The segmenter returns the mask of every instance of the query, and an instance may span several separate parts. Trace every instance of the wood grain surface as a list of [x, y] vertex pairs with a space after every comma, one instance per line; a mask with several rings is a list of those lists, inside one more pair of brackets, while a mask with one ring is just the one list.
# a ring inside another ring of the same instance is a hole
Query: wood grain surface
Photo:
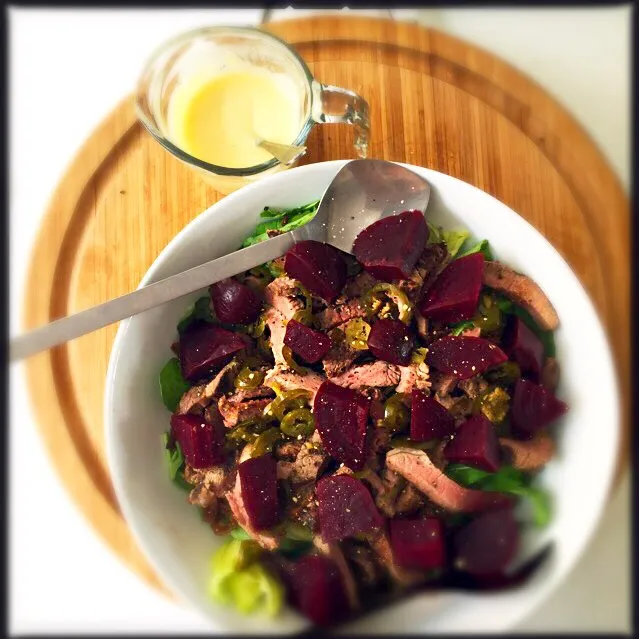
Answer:
[[[598, 149], [571, 116], [534, 82], [494, 56], [454, 38], [423, 27], [379, 19], [323, 16], [269, 24], [265, 27], [294, 45], [319, 81], [357, 90], [371, 106], [372, 134], [371, 156], [425, 166], [467, 181], [507, 204], [543, 233], [568, 262], [590, 294], [604, 322], [614, 350], [623, 394], [626, 426], [619, 469], [625, 463], [629, 440], [628, 419], [630, 367], [629, 316], [629, 207], [626, 195]], [[153, 141], [136, 121], [131, 98], [125, 99], [93, 133], [78, 154], [51, 199], [34, 250], [26, 294], [24, 328], [31, 328], [134, 290], [154, 259], [179, 230], [222, 196]], [[100, 537], [144, 580], [168, 594], [137, 548], [117, 506], [106, 461], [103, 427], [103, 392], [110, 351], [118, 326], [111, 326], [30, 359], [27, 364], [28, 384], [42, 437], [64, 485]], [[304, 163], [354, 157], [351, 129], [346, 125], [324, 125], [312, 130]]]

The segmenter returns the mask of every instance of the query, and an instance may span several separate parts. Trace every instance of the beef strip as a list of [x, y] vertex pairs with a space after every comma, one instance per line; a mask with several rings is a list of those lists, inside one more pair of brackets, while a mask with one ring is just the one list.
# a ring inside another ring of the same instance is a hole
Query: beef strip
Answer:
[[404, 587], [416, 584], [424, 579], [424, 575], [401, 567], [395, 563], [388, 535], [382, 530], [375, 536], [371, 538], [370, 543], [371, 547], [380, 559], [381, 564], [386, 570], [394, 582], [399, 585]]
[[483, 280], [484, 285], [506, 295], [510, 299], [527, 310], [542, 330], [555, 330], [559, 325], [559, 318], [551, 302], [539, 286], [530, 278], [513, 270], [501, 263], [494, 261], [486, 261], [484, 265]]
[[559, 364], [554, 357], [547, 357], [544, 362], [541, 373], [541, 382], [543, 386], [554, 392], [558, 386], [560, 374]]
[[411, 484], [408, 484], [400, 493], [395, 503], [395, 511], [397, 515], [411, 515], [418, 511], [424, 504], [425, 500], [424, 495]]
[[443, 395], [435, 394], [434, 398], [452, 414], [457, 425], [464, 421], [468, 417], [472, 414], [473, 402], [469, 397], [465, 396], [456, 397], [451, 395]]
[[395, 386], [399, 383], [400, 377], [400, 372], [399, 367], [381, 360], [377, 360], [372, 362], [354, 366], [343, 373], [331, 379], [332, 382], [343, 387], [355, 389], [361, 389], [367, 387], [388, 387]]
[[390, 447], [390, 434], [387, 428], [382, 426], [368, 429], [366, 437], [366, 452], [367, 466], [377, 473], [382, 467], [385, 454]]
[[411, 302], [416, 303], [424, 292], [431, 286], [448, 261], [449, 255], [446, 246], [441, 244], [431, 244], [426, 246], [415, 267], [408, 279], [398, 281], [398, 287], [405, 292]]
[[364, 306], [358, 298], [353, 298], [342, 304], [335, 304], [328, 307], [316, 316], [319, 324], [320, 329], [329, 330], [342, 324], [352, 319], [359, 318], [366, 318], [366, 310]]
[[328, 461], [329, 457], [322, 447], [316, 447], [310, 442], [306, 442], [301, 447], [294, 461], [277, 461], [277, 468], [278, 478], [288, 480], [293, 484], [311, 481], [316, 481], [317, 477]]
[[224, 425], [228, 427], [232, 427], [243, 421], [262, 415], [264, 410], [275, 396], [274, 392], [268, 387], [262, 386], [253, 390], [238, 390], [231, 394], [220, 397], [218, 404], [218, 409], [224, 421]]
[[458, 382], [457, 378], [451, 375], [442, 373], [433, 369], [429, 374], [432, 392], [442, 396], [449, 395], [456, 387]]
[[356, 297], [360, 297], [366, 293], [371, 288], [379, 282], [376, 279], [366, 271], [362, 271], [354, 277], [350, 278], [347, 282], [342, 291], [345, 300]]
[[281, 313], [285, 321], [291, 319], [296, 312], [304, 308], [304, 303], [300, 298], [300, 292], [294, 280], [286, 276], [280, 276], [268, 284], [264, 291], [264, 298], [267, 303]]
[[468, 379], [460, 380], [457, 385], [470, 399], [475, 399], [489, 387], [488, 382], [479, 375]]
[[414, 317], [419, 337], [425, 340], [429, 339], [428, 330], [429, 326], [428, 319], [423, 316], [417, 309], [414, 309]]
[[396, 392], [410, 394], [413, 389], [427, 391], [431, 388], [431, 383], [429, 378], [430, 372], [427, 364], [424, 362], [420, 364], [411, 363], [407, 366], [400, 366], [400, 380], [396, 388]]
[[547, 432], [540, 431], [530, 440], [524, 441], [516, 440], [504, 437], [499, 438], [499, 442], [502, 448], [504, 463], [524, 471], [534, 471], [540, 469], [553, 458], [555, 451], [555, 445], [553, 440]]
[[287, 506], [287, 518], [304, 526], [312, 532], [316, 531], [318, 523], [318, 503], [315, 494], [315, 482], [308, 482], [304, 484], [296, 484], [291, 487], [291, 499]]
[[340, 375], [348, 369], [363, 352], [353, 348], [344, 340], [333, 344], [333, 345], [322, 361], [325, 374], [329, 379]]
[[342, 549], [356, 579], [356, 583], [360, 584], [362, 588], [370, 590], [374, 589], [380, 585], [384, 578], [384, 572], [377, 557], [371, 548], [354, 540], [349, 539], [342, 541]]
[[181, 415], [192, 413], [193, 414], [201, 415], [206, 407], [211, 401], [204, 393], [206, 386], [205, 384], [200, 384], [192, 387], [184, 393], [180, 399], [176, 414]]
[[274, 360], [276, 365], [286, 366], [286, 362], [283, 356], [284, 339], [286, 331], [286, 322], [284, 316], [276, 309], [270, 306], [264, 314], [265, 321], [270, 333], [270, 345]]
[[300, 375], [281, 366], [275, 366], [272, 370], [268, 372], [265, 378], [265, 382], [275, 382], [284, 390], [306, 389], [311, 393], [311, 404], [324, 379], [322, 376], [313, 372], [309, 372], [304, 375]]
[[[232, 488], [235, 478], [235, 469], [232, 470], [225, 466], [215, 466], [208, 469], [194, 471], [191, 475], [191, 479], [186, 480], [195, 485], [189, 496], [189, 501], [204, 508], [208, 507], [213, 501], [224, 496], [226, 492]], [[187, 476], [185, 468], [185, 480]]]
[[476, 512], [495, 507], [500, 507], [510, 503], [510, 499], [505, 495], [464, 488], [445, 475], [432, 462], [428, 455], [423, 451], [407, 448], [395, 448], [388, 452], [386, 458], [387, 468], [401, 475], [423, 493], [434, 503], [448, 510], [455, 512]]
[[274, 457], [279, 461], [294, 461], [303, 446], [303, 442], [295, 440], [296, 441], [285, 441], [276, 445], [274, 452]]

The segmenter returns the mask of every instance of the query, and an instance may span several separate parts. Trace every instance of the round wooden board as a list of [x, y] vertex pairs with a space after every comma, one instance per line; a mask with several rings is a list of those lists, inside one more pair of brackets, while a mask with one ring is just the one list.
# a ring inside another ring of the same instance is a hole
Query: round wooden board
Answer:
[[[449, 36], [419, 26], [378, 19], [324, 16], [269, 24], [265, 27], [295, 45], [319, 81], [353, 89], [370, 102], [373, 134], [371, 156], [433, 168], [469, 182], [506, 203], [542, 232], [571, 265], [591, 296], [607, 328], [616, 357], [628, 424], [630, 366], [629, 321], [629, 210], [627, 197], [599, 151], [575, 121], [537, 85], [494, 56]], [[134, 290], [157, 255], [185, 225], [222, 196], [153, 141], [136, 122], [130, 98], [122, 102], [84, 144], [52, 198], [36, 244], [26, 292], [25, 328], [32, 328]], [[103, 427], [103, 390], [108, 361], [117, 326], [111, 326], [31, 359], [27, 364], [28, 384], [43, 438], [63, 482], [96, 531], [121, 558], [147, 582], [167, 593], [137, 548], [117, 506], [106, 461]], [[353, 157], [352, 132], [347, 125], [317, 126], [309, 137], [306, 163]], [[628, 451], [628, 428], [622, 451]]]

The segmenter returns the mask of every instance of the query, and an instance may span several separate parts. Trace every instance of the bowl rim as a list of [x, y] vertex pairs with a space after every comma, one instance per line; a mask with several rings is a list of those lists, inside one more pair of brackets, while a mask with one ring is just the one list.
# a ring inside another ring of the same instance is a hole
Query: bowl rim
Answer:
[[[116, 471], [113, 411], [113, 396], [114, 378], [129, 324], [135, 318], [128, 318], [120, 323], [111, 351], [105, 382], [104, 421], [107, 461], [116, 497], [126, 524], [140, 550], [161, 580], [175, 596], [187, 603], [192, 611], [211, 623], [210, 617], [183, 595], [170, 574], [157, 564], [135, 522], [135, 514], [126, 497], [126, 489]], [[610, 399], [613, 414], [611, 421], [614, 425], [615, 461], [619, 458], [621, 423], [619, 375], [612, 353], [610, 341], [595, 307], [580, 279], [559, 252], [533, 225], [507, 205], [488, 193], [469, 183], [439, 171], [405, 163], [394, 162], [408, 169], [434, 174], [469, 188], [492, 200], [492, 205], [518, 218], [526, 226], [526, 233], [532, 233], [553, 252], [569, 276], [574, 277], [574, 282], [588, 308], [599, 336], [605, 360], [601, 365], [610, 372], [610, 385], [614, 392]], [[604, 496], [595, 510], [590, 529], [582, 538], [580, 546], [568, 562], [551, 570], [535, 590], [531, 590], [528, 597], [528, 603], [505, 621], [496, 623], [502, 631], [512, 628], [539, 608], [566, 579], [578, 564], [601, 524], [603, 514], [612, 490], [615, 467], [613, 462], [606, 477], [602, 479]], [[289, 180], [291, 174], [301, 176], [305, 173], [335, 172], [350, 160], [333, 160], [296, 167], [264, 178], [226, 196], [203, 211], [181, 229], [158, 255], [140, 281], [139, 288], [155, 281], [155, 275], [171, 252], [181, 244], [185, 236], [215, 214], [216, 209], [244, 198], [248, 192], [259, 191], [267, 181], [272, 182]], [[494, 594], [494, 596], [508, 597], [509, 592]]]

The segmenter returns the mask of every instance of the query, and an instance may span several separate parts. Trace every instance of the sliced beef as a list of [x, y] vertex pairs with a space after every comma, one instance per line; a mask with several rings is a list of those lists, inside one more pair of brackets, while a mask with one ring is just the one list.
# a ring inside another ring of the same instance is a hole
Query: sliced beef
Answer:
[[294, 461], [304, 444], [303, 442], [295, 440], [296, 441], [285, 441], [275, 446], [274, 455], [278, 461]]
[[429, 339], [428, 331], [429, 327], [428, 319], [423, 316], [416, 308], [414, 311], [414, 317], [418, 334], [421, 339], [425, 340]]
[[302, 484], [296, 484], [291, 486], [291, 497], [286, 515], [289, 520], [300, 524], [306, 527], [309, 531], [314, 532], [318, 529], [318, 523], [319, 519], [318, 510], [318, 503], [314, 492], [315, 486], [315, 481]]
[[557, 361], [554, 357], [547, 357], [544, 362], [541, 374], [541, 382], [543, 386], [554, 392], [558, 386], [560, 373], [559, 365]]
[[361, 271], [358, 275], [349, 279], [343, 289], [342, 294], [344, 296], [343, 301], [353, 298], [363, 296], [367, 291], [378, 283], [376, 279], [366, 271]]
[[243, 421], [262, 415], [265, 408], [272, 401], [275, 396], [274, 392], [269, 387], [263, 386], [253, 390], [237, 390], [234, 394], [223, 396], [218, 400], [218, 409], [223, 418], [225, 426], [232, 427]]
[[443, 395], [435, 394], [434, 398], [452, 414], [455, 419], [456, 426], [472, 414], [473, 400], [466, 396], [461, 396]]
[[241, 354], [221, 369], [213, 379], [207, 384], [204, 392], [205, 396], [212, 399], [221, 394], [231, 389], [230, 382], [233, 376], [239, 369], [243, 356]]
[[321, 447], [315, 447], [310, 442], [306, 442], [310, 445], [302, 445], [294, 461], [277, 461], [278, 478], [288, 480], [294, 484], [315, 481], [321, 471], [327, 464], [329, 457]]
[[338, 326], [352, 319], [366, 317], [366, 310], [364, 306], [358, 298], [348, 299], [344, 304], [336, 304], [328, 307], [316, 316], [319, 324], [319, 328], [328, 330]]
[[[243, 498], [239, 474], [236, 474], [235, 482], [232, 489], [225, 495], [236, 522], [256, 541], [267, 550], [275, 550], [279, 544], [279, 540], [276, 536], [266, 533], [257, 531], [251, 526], [249, 518]], [[252, 445], [248, 443], [244, 448], [240, 457], [239, 462], [240, 463], [251, 458]]]
[[311, 394], [311, 404], [314, 399], [316, 393], [324, 380], [322, 376], [316, 373], [312, 372], [301, 375], [289, 370], [285, 369], [281, 366], [275, 366], [272, 370], [268, 372], [265, 378], [265, 382], [276, 382], [284, 391], [288, 390], [303, 389], [308, 390]]
[[431, 391], [441, 396], [449, 395], [456, 387], [458, 382], [458, 379], [452, 375], [439, 372], [439, 371], [432, 370], [428, 372], [431, 384]]
[[455, 512], [476, 512], [506, 505], [510, 503], [510, 499], [504, 495], [465, 488], [457, 484], [434, 465], [428, 455], [423, 451], [407, 448], [395, 448], [388, 452], [386, 458], [387, 468], [401, 475], [436, 504], [448, 510]]
[[458, 381], [458, 388], [462, 390], [470, 399], [475, 399], [488, 388], [488, 382], [480, 376], [476, 376], [471, 378]]
[[276, 308], [269, 307], [263, 316], [270, 333], [270, 345], [274, 360], [276, 365], [286, 366], [286, 362], [283, 356], [284, 339], [286, 331], [286, 322], [284, 316]]
[[431, 244], [426, 246], [411, 275], [408, 279], [398, 281], [398, 287], [406, 293], [410, 301], [414, 303], [420, 298], [422, 291], [427, 290], [437, 277], [448, 261], [449, 255], [445, 244]]
[[507, 438], [503, 437], [498, 439], [501, 446], [505, 463], [521, 470], [526, 471], [532, 471], [540, 469], [553, 458], [555, 451], [555, 445], [553, 440], [547, 432], [538, 430], [533, 439], [524, 441]]
[[223, 497], [227, 491], [231, 489], [235, 480], [235, 471], [223, 466], [216, 466], [208, 469], [201, 469], [196, 471], [192, 468], [187, 480], [187, 473], [185, 468], [185, 479], [195, 485], [189, 496], [190, 503], [198, 505], [203, 508], [207, 508], [219, 498]]
[[423, 494], [416, 488], [412, 484], [408, 484], [400, 493], [395, 504], [395, 513], [398, 515], [409, 515], [414, 513], [420, 509], [424, 505], [425, 499]]
[[215, 534], [221, 536], [226, 536], [237, 526], [233, 518], [232, 513], [227, 501], [223, 499], [218, 499], [202, 510], [202, 519], [207, 522]]
[[401, 475], [385, 467], [379, 475], [364, 477], [368, 482], [371, 488], [375, 503], [378, 509], [385, 517], [392, 518], [396, 513], [396, 502], [399, 495], [406, 485], [406, 482]]
[[370, 590], [379, 586], [384, 578], [384, 571], [377, 557], [371, 548], [354, 540], [344, 540], [342, 543], [343, 552], [349, 563], [356, 581], [362, 588]]
[[344, 340], [333, 345], [323, 360], [323, 364], [324, 372], [329, 379], [340, 375], [348, 369], [363, 352], [353, 348]]
[[206, 384], [200, 384], [192, 387], [184, 393], [180, 399], [176, 413], [180, 415], [189, 414], [189, 413], [201, 415], [206, 407], [212, 400], [204, 395]]
[[367, 466], [376, 472], [383, 466], [383, 461], [385, 454], [390, 447], [390, 433], [387, 428], [383, 427], [368, 428], [366, 440], [366, 450]]
[[360, 603], [357, 586], [349, 565], [340, 547], [339, 543], [335, 542], [329, 543], [324, 542], [319, 534], [314, 537], [314, 544], [322, 554], [332, 559], [338, 569], [352, 610], [356, 610], [360, 607]]
[[354, 366], [343, 373], [331, 379], [332, 382], [342, 387], [354, 389], [361, 389], [367, 387], [394, 387], [400, 382], [400, 371], [398, 366], [379, 360], [372, 362]]
[[300, 298], [300, 292], [294, 280], [286, 276], [280, 276], [268, 284], [264, 291], [264, 298], [267, 303], [281, 313], [285, 320], [291, 319], [296, 312], [304, 308], [304, 303]]
[[407, 366], [400, 366], [400, 381], [396, 388], [396, 392], [410, 394], [414, 389], [423, 390], [430, 390], [431, 384], [429, 377], [430, 374], [428, 365], [425, 362], [420, 364], [412, 363]]
[[559, 325], [559, 318], [551, 302], [539, 286], [530, 278], [513, 270], [501, 263], [493, 261], [486, 261], [484, 267], [483, 284], [505, 295], [514, 302], [527, 310], [542, 330], [555, 330]]

